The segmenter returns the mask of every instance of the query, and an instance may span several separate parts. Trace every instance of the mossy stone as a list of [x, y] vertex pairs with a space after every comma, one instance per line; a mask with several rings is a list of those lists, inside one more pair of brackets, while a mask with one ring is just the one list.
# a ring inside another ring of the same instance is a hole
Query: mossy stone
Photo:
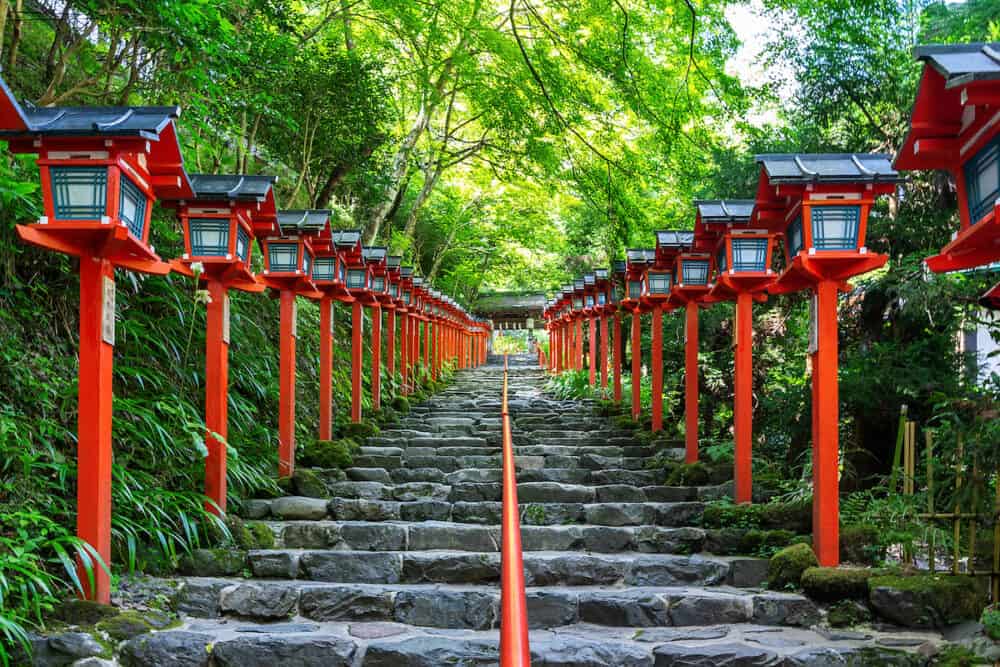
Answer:
[[240, 573], [246, 568], [246, 553], [240, 550], [228, 549], [195, 549], [181, 558], [179, 568], [182, 573], [194, 576], [212, 577], [217, 576], [232, 576]]
[[57, 619], [71, 625], [84, 626], [94, 625], [102, 620], [115, 616], [119, 613], [118, 609], [110, 605], [101, 604], [90, 600], [70, 599], [59, 604], [53, 611], [53, 616]]
[[809, 533], [812, 527], [812, 505], [808, 502], [784, 503], [772, 502], [761, 505], [761, 526], [765, 528], [790, 530], [796, 533]]
[[866, 565], [877, 565], [885, 559], [886, 551], [886, 545], [882, 543], [881, 534], [875, 526], [865, 525], [850, 525], [841, 527], [839, 542], [842, 561]]
[[827, 622], [829, 626], [837, 628], [851, 627], [871, 621], [871, 612], [865, 605], [855, 600], [846, 599], [841, 600], [830, 607], [827, 616]]
[[684, 464], [675, 467], [667, 479], [667, 486], [703, 486], [708, 484], [710, 479], [710, 473], [708, 468], [704, 463], [698, 462]]
[[379, 432], [378, 427], [370, 422], [360, 422], [356, 423], [352, 422], [345, 425], [343, 431], [345, 437], [361, 441], [369, 437], [376, 436]]
[[628, 415], [622, 415], [617, 417], [613, 420], [613, 424], [616, 428], [626, 430], [636, 430], [639, 428], [639, 424]]
[[391, 404], [395, 411], [402, 414], [407, 414], [410, 410], [410, 403], [408, 398], [400, 395], [394, 398]]
[[702, 515], [702, 522], [705, 527], [714, 528], [761, 528], [762, 506], [757, 504], [733, 504], [729, 502], [721, 501], [707, 504]]
[[795, 544], [779, 551], [771, 557], [768, 570], [768, 587], [774, 590], [779, 590], [791, 587], [798, 587], [803, 573], [808, 568], [818, 566], [818, 560], [811, 547], [805, 544]]
[[356, 441], [350, 438], [343, 438], [335, 441], [325, 440], [317, 440], [310, 443], [302, 449], [298, 456], [299, 463], [303, 466], [329, 469], [338, 468], [342, 469], [349, 467], [353, 464], [353, 458], [358, 448]]
[[113, 639], [117, 641], [124, 641], [142, 634], [147, 634], [155, 628], [143, 615], [138, 612], [129, 610], [122, 612], [116, 616], [103, 620], [96, 625], [96, 629], [105, 632]]
[[248, 548], [261, 549], [270, 549], [275, 547], [275, 540], [274, 533], [267, 524], [260, 522], [249, 522], [244, 525], [252, 537], [252, 546]]
[[811, 567], [803, 572], [800, 580], [804, 592], [810, 597], [817, 600], [829, 602], [847, 599], [867, 600], [868, 596], [868, 580], [873, 576], [884, 574], [882, 571], [865, 568], [835, 567]]
[[889, 575], [869, 578], [869, 602], [879, 616], [905, 627], [920, 628], [942, 627], [966, 620], [978, 619], [985, 605], [985, 597], [979, 583], [973, 577], [944, 574], [923, 574], [910, 576]]
[[297, 468], [292, 476], [293, 488], [296, 495], [315, 498], [325, 498], [329, 494], [325, 483], [322, 477], [314, 471], [307, 468]]
[[770, 556], [791, 544], [796, 536], [791, 531], [781, 530], [772, 530], [750, 529], [743, 534], [740, 544], [738, 553], [742, 555]]

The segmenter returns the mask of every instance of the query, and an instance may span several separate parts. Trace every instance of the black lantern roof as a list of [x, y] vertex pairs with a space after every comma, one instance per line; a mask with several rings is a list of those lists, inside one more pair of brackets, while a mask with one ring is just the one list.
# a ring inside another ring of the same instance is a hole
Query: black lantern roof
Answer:
[[1000, 80], [1000, 42], [993, 43], [979, 43], [919, 46], [914, 49], [914, 57], [929, 64], [946, 78], [945, 88], [952, 88], [977, 81]]
[[609, 273], [608, 269], [604, 268], [595, 269], [594, 275], [597, 280], [607, 280], [609, 277]]
[[424, 280], [422, 277], [416, 276], [412, 278], [414, 287], [422, 287], [424, 284]]
[[756, 161], [762, 165], [766, 172], [770, 183], [806, 184], [820, 182], [834, 183], [845, 182], [895, 182], [904, 180], [891, 166], [890, 156], [883, 154], [849, 154], [769, 154], [756, 156]]
[[386, 261], [388, 251], [386, 247], [382, 246], [365, 246], [362, 250], [362, 258], [365, 263], [380, 263]]
[[303, 234], [315, 234], [321, 232], [327, 226], [332, 210], [289, 210], [278, 212], [278, 224], [282, 235]]
[[749, 221], [755, 204], [755, 200], [695, 200], [695, 206], [703, 223], [745, 223]]
[[401, 268], [401, 264], [402, 256], [388, 256], [386, 260], [386, 264], [388, 269], [393, 270]]
[[675, 231], [667, 230], [656, 231], [657, 247], [682, 248], [687, 248], [693, 245], [694, 241], [694, 232]]
[[627, 264], [636, 264], [653, 263], [655, 260], [655, 250], [651, 249], [627, 249], [626, 254]]
[[413, 277], [413, 268], [408, 266], [404, 266], [400, 268], [400, 274], [402, 279], [408, 279]]
[[196, 197], [202, 199], [222, 199], [252, 201], [264, 201], [273, 185], [277, 181], [277, 177], [257, 175], [225, 175], [191, 174], [189, 178]]
[[361, 230], [337, 230], [332, 232], [332, 242], [338, 247], [353, 248], [360, 242], [362, 233]]
[[585, 288], [585, 281], [582, 277], [574, 280], [573, 285], [573, 290], [581, 290]]
[[585, 274], [583, 278], [585, 286], [592, 286], [596, 285], [596, 275], [592, 273], [590, 274]]
[[626, 271], [626, 264], [625, 260], [614, 260], [612, 264], [612, 269], [613, 273], [617, 275], [624, 274]]

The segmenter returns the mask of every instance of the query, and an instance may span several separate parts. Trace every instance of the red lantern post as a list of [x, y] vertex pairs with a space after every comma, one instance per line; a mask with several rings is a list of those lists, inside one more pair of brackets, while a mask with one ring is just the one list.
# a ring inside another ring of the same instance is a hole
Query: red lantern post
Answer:
[[382, 346], [381, 342], [382, 322], [382, 309], [391, 307], [392, 298], [388, 291], [387, 264], [388, 251], [386, 247], [367, 247], [362, 250], [365, 263], [371, 267], [371, 281], [370, 285], [372, 330], [371, 337], [371, 391], [373, 410], [379, 410], [381, 406], [381, 368]]
[[638, 419], [641, 412], [641, 314], [649, 309], [649, 304], [642, 299], [647, 293], [647, 271], [655, 261], [655, 251], [651, 249], [628, 249], [626, 255], [626, 292], [622, 304], [622, 309], [632, 312], [631, 331], [632, 363], [631, 384], [633, 419]]
[[346, 266], [346, 285], [349, 293], [355, 299], [352, 303], [351, 383], [351, 421], [358, 424], [362, 418], [363, 331], [363, 307], [375, 302], [371, 292], [371, 267], [365, 261], [360, 229], [333, 235], [335, 242]]
[[865, 245], [866, 231], [870, 209], [878, 195], [892, 193], [900, 179], [884, 155], [851, 154], [825, 155], [764, 155], [757, 158], [761, 167], [759, 188], [751, 223], [785, 234], [786, 267], [768, 291], [777, 294], [809, 289], [813, 291], [810, 350], [813, 376], [813, 471], [814, 493], [813, 520], [814, 549], [821, 565], [834, 567], [839, 561], [839, 420], [837, 296], [849, 278], [883, 266], [888, 257], [869, 252]]
[[401, 279], [401, 256], [389, 256], [386, 261], [387, 273], [387, 287], [389, 298], [387, 305], [387, 311], [386, 368], [390, 378], [394, 378], [396, 374], [397, 322], [397, 313], [405, 314], [405, 306], [402, 300], [400, 287]]
[[[170, 272], [169, 264], [161, 261], [149, 241], [150, 214], [154, 200], [193, 197], [193, 192], [183, 166], [174, 123], [180, 112], [177, 107], [22, 108], [0, 78], [0, 139], [8, 141], [11, 152], [38, 154], [45, 214], [36, 224], [16, 226], [21, 240], [46, 249], [80, 258], [80, 351], [78, 424], [77, 535], [106, 564], [111, 562], [112, 373], [115, 336], [115, 267], [161, 276]], [[110, 577], [105, 567], [95, 567], [93, 583], [81, 572], [85, 596], [107, 604], [110, 598]]]

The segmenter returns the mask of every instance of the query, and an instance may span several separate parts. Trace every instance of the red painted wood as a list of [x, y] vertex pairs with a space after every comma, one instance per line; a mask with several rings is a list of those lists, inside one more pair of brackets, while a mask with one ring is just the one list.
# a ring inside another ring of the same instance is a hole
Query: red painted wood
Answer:
[[838, 315], [837, 311], [838, 285], [833, 281], [821, 281], [815, 288], [817, 299], [818, 349], [813, 355], [813, 418], [814, 448], [813, 475], [814, 479], [813, 546], [821, 566], [833, 567], [839, 565], [839, 431], [838, 342]]
[[333, 341], [332, 331], [333, 317], [333, 299], [326, 295], [320, 302], [320, 343], [319, 358], [320, 362], [319, 375], [319, 386], [320, 390], [319, 405], [319, 440], [332, 440], [332, 425], [333, 421], [332, 406], [332, 375]]
[[295, 376], [296, 364], [295, 359], [296, 351], [294, 331], [295, 325], [295, 291], [283, 288], [280, 292], [280, 353], [279, 374], [280, 386], [279, 409], [279, 477], [287, 477], [292, 475], [294, 471], [295, 426]]
[[600, 386], [602, 390], [606, 391], [609, 387], [608, 369], [609, 343], [609, 316], [605, 313], [600, 319], [600, 353], [599, 357], [600, 365]]
[[588, 379], [591, 387], [596, 386], [597, 378], [597, 343], [599, 335], [597, 330], [598, 320], [597, 316], [591, 316], [588, 321], [589, 352], [588, 355]]
[[406, 311], [402, 311], [400, 317], [399, 365], [401, 380], [401, 390], [404, 395], [409, 393], [408, 386], [409, 371], [408, 367], [409, 361], [409, 334], [409, 324], [411, 319]]
[[699, 321], [698, 306], [696, 302], [690, 301], [686, 304], [685, 311], [686, 321], [685, 352], [685, 459], [687, 463], [697, 462], [699, 458], [699, 379], [698, 375]]
[[575, 369], [580, 372], [584, 367], [583, 354], [583, 324], [582, 317], [578, 317], [575, 321]]
[[748, 503], [752, 501], [752, 311], [753, 295], [749, 292], [739, 292], [736, 298], [735, 352], [734, 376], [735, 386], [734, 392], [735, 488], [735, 502], [740, 503]]
[[372, 410], [379, 410], [381, 403], [381, 358], [382, 354], [381, 335], [382, 316], [381, 307], [376, 303], [371, 306], [371, 320], [372, 324], [371, 339], [371, 384], [372, 406]]
[[357, 300], [352, 303], [352, 315], [351, 374], [352, 384], [351, 421], [358, 424], [362, 417], [362, 368], [363, 363], [362, 348], [363, 322], [363, 304]]
[[[114, 268], [108, 260], [84, 256], [80, 262], [80, 348], [78, 429], [77, 536], [92, 547], [105, 563], [110, 563], [111, 553], [112, 386], [113, 346], [104, 342], [102, 334], [103, 314], [102, 305], [105, 278], [114, 281]], [[85, 597], [107, 605], [110, 601], [110, 577], [104, 569], [95, 565], [93, 569], [94, 583], [91, 587], [85, 569], [80, 566], [80, 579], [83, 583]]]
[[634, 419], [638, 419], [641, 409], [640, 379], [641, 375], [641, 318], [639, 312], [635, 311], [632, 315], [631, 329], [632, 339], [632, 375], [631, 379], [632, 391], [632, 415]]
[[205, 377], [206, 385], [205, 416], [207, 432], [205, 441], [208, 452], [206, 459], [205, 494], [214, 504], [206, 502], [206, 509], [223, 516], [226, 511], [227, 481], [227, 454], [225, 441], [228, 431], [228, 356], [229, 346], [224, 337], [226, 302], [228, 295], [227, 287], [220, 280], [208, 279], [207, 287], [211, 300], [206, 309], [206, 360]]
[[386, 366], [387, 372], [390, 378], [394, 377], [396, 370], [396, 310], [388, 310], [386, 317]]
[[428, 372], [430, 372], [431, 352], [431, 343], [432, 329], [430, 321], [423, 321], [423, 355], [422, 359], [424, 368]]
[[615, 311], [613, 319], [613, 327], [614, 325], [613, 338], [614, 345], [613, 352], [613, 396], [615, 401], [619, 403], [622, 399], [622, 355], [623, 347], [621, 317], [621, 312]]
[[662, 430], [663, 416], [663, 353], [662, 330], [662, 308], [658, 301], [652, 310], [651, 324], [652, 334], [651, 339], [652, 393], [651, 404], [652, 422], [652, 432], [658, 432]]

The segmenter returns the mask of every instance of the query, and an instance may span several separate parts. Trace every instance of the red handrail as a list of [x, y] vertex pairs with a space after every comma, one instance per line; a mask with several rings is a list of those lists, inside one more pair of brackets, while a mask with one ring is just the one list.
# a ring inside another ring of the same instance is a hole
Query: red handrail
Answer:
[[508, 361], [505, 353], [504, 365], [501, 423], [502, 427], [502, 471], [503, 475], [502, 512], [502, 553], [500, 652], [500, 667], [527, 667], [531, 665], [530, 656], [523, 560], [512, 435], [508, 406]]

